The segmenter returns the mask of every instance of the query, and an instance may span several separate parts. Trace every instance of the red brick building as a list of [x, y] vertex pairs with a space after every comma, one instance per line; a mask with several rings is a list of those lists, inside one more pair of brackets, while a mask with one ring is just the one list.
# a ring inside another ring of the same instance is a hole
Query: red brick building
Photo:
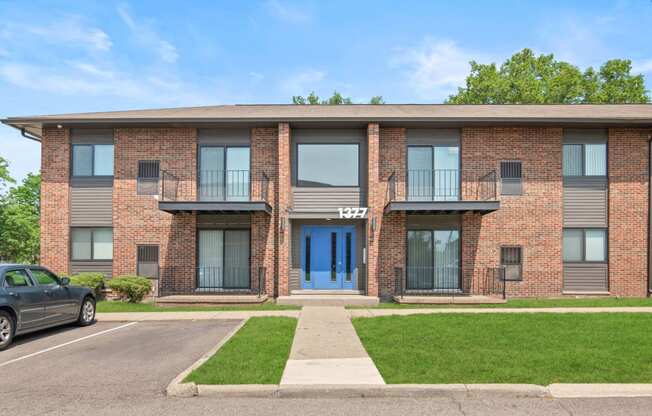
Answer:
[[59, 273], [98, 271], [110, 276], [138, 274], [156, 279], [159, 296], [183, 294], [250, 295], [274, 297], [303, 296], [310, 293], [344, 294], [387, 298], [398, 295], [501, 295], [531, 297], [578, 295], [647, 296], [649, 289], [650, 148], [652, 105], [588, 105], [562, 106], [344, 105], [340, 106], [246, 105], [7, 118], [3, 121], [42, 143], [41, 263]]

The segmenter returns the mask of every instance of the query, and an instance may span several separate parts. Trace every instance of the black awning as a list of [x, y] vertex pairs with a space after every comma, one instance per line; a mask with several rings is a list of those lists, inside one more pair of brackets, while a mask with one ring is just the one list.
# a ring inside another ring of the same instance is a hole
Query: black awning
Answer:
[[396, 201], [387, 204], [384, 211], [385, 213], [396, 212], [406, 212], [409, 214], [459, 214], [469, 212], [475, 212], [483, 215], [500, 209], [500, 201]]
[[258, 212], [264, 212], [271, 215], [272, 208], [267, 202], [229, 201], [216, 202], [210, 201], [159, 201], [159, 209], [163, 211], [175, 214], [196, 212], [201, 213], [220, 214], [218, 213], [239, 214]]

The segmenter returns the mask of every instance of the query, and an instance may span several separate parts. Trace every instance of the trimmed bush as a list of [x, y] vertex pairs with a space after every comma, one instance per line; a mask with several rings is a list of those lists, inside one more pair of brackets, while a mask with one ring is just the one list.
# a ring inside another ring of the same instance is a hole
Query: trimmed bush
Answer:
[[100, 273], [84, 272], [82, 273], [76, 274], [70, 277], [70, 281], [72, 285], [86, 287], [92, 290], [98, 297], [102, 295], [102, 290], [104, 287], [105, 276]]
[[107, 284], [121, 299], [126, 300], [131, 303], [137, 303], [142, 301], [146, 295], [150, 293], [152, 289], [152, 282], [147, 278], [136, 276], [120, 276], [112, 279], [107, 280]]

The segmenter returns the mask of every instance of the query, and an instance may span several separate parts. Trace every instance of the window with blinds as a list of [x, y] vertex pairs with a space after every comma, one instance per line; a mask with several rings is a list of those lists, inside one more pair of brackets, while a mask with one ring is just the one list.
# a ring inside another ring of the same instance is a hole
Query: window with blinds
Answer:
[[502, 161], [500, 166], [501, 180], [501, 195], [522, 195], [522, 161]]
[[137, 191], [137, 195], [158, 195], [159, 171], [159, 160], [140, 160], [138, 164]]
[[517, 246], [506, 246], [501, 248], [501, 266], [503, 266], [505, 272], [504, 276], [505, 280], [519, 281], [522, 280], [522, 248]]

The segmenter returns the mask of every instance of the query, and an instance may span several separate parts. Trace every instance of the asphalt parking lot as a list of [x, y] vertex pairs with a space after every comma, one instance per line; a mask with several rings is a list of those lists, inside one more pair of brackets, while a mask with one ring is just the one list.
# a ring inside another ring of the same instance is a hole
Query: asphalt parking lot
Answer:
[[38, 414], [73, 409], [77, 401], [92, 402], [102, 407], [102, 403], [109, 406], [117, 401], [135, 401], [164, 396], [164, 389], [172, 379], [218, 343], [239, 321], [209, 321], [121, 322], [114, 323], [100, 322], [85, 328], [68, 326], [19, 337], [11, 348], [0, 353], [0, 399], [3, 414]]

